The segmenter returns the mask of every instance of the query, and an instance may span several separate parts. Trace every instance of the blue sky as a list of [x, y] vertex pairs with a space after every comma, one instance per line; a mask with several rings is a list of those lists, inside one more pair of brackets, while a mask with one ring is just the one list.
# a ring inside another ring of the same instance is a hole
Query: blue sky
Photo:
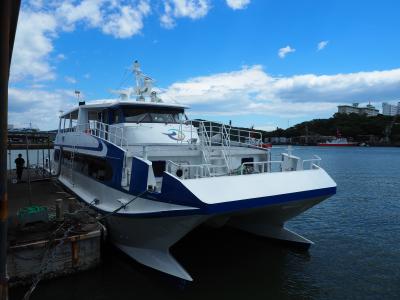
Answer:
[[391, 0], [372, 1], [312, 0], [217, 0], [119, 1], [115, 0], [51, 1], [23, 1], [17, 33], [11, 73], [9, 123], [26, 127], [29, 122], [43, 129], [56, 128], [58, 111], [67, 109], [76, 103], [73, 91], [78, 88], [86, 101], [114, 97], [109, 90], [133, 85], [133, 78], [127, 70], [135, 59], [140, 60], [143, 70], [155, 80], [165, 101], [175, 100], [191, 106], [190, 117], [226, 121], [231, 120], [236, 125], [268, 129], [293, 125], [305, 120], [329, 117], [335, 112], [338, 104], [357, 102], [375, 104], [379, 109], [383, 101], [395, 103], [400, 100], [400, 17], [400, 1]]

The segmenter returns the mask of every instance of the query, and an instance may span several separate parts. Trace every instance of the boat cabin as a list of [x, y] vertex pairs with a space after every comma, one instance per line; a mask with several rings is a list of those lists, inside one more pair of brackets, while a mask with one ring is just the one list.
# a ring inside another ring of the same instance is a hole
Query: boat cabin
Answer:
[[60, 117], [59, 132], [87, 132], [90, 130], [100, 131], [103, 136], [98, 136], [107, 140], [109, 139], [106, 135], [119, 133], [119, 139], [124, 139], [128, 145], [137, 144], [171, 143], [184, 142], [192, 143], [198, 139], [196, 131], [191, 125], [186, 125], [187, 118], [185, 114], [186, 106], [171, 104], [143, 102], [124, 102], [115, 101], [105, 104], [94, 104], [82, 105], [64, 114]]

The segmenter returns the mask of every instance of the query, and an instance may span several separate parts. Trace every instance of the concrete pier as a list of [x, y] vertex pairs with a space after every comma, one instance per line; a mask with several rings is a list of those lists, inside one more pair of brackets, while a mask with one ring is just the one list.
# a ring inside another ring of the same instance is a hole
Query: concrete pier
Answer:
[[[47, 179], [38, 181], [14, 183], [11, 179], [8, 184], [9, 196], [9, 209], [10, 213], [8, 238], [9, 242], [7, 261], [8, 272], [10, 279], [10, 286], [23, 285], [31, 285], [34, 289], [39, 281], [69, 274], [89, 269], [100, 263], [101, 246], [105, 232], [103, 225], [98, 222], [95, 213], [89, 211], [73, 196], [61, 188], [54, 179]], [[40, 208], [41, 211], [46, 211], [49, 220], [27, 224], [21, 223], [21, 210], [25, 206], [32, 210]], [[58, 219], [56, 215], [56, 206], [62, 205], [58, 210]]]

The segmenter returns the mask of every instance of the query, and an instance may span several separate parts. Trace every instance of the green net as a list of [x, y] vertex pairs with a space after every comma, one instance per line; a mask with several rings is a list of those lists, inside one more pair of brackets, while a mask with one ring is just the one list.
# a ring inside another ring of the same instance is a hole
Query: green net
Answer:
[[34, 206], [25, 207], [18, 210], [17, 216], [20, 217], [25, 215], [34, 214], [42, 212], [47, 211], [47, 207], [36, 205], [32, 205]]

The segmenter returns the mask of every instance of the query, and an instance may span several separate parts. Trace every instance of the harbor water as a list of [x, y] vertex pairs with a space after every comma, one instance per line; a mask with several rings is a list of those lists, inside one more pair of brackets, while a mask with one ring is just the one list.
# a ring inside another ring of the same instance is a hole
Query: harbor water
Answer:
[[[148, 299], [400, 299], [400, 148], [351, 147], [347, 148], [295, 147], [292, 154], [309, 159], [314, 153], [323, 159], [322, 165], [338, 184], [337, 194], [287, 223], [287, 227], [315, 242], [308, 252], [295, 249], [228, 228], [218, 229], [198, 228], [173, 247], [172, 252], [196, 281], [187, 283], [174, 279], [136, 263], [112, 247], [107, 247], [104, 252], [104, 262], [100, 267], [72, 276], [40, 283], [30, 299], [137, 299], [141, 297]], [[21, 299], [26, 288], [11, 289], [11, 299]], [[273, 149], [274, 153], [279, 153], [280, 149]]]

